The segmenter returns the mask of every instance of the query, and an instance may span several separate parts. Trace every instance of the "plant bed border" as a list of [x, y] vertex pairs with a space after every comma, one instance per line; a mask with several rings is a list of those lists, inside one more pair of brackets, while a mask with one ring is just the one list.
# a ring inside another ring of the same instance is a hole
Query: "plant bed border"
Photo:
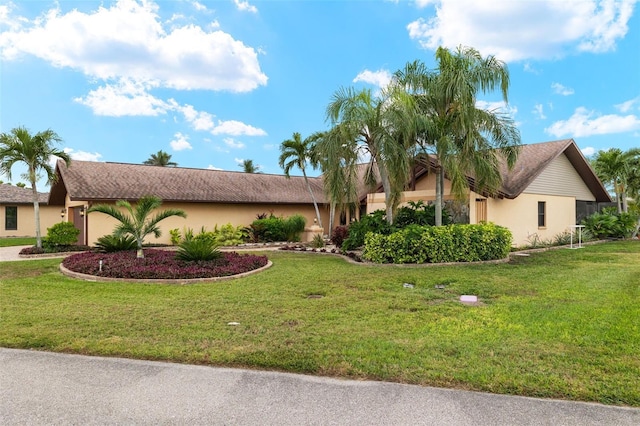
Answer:
[[103, 277], [75, 272], [68, 269], [61, 262], [59, 268], [62, 274], [73, 278], [91, 282], [115, 282], [138, 283], [160, 284], [181, 285], [185, 285], [203, 283], [222, 281], [240, 278], [264, 271], [272, 266], [273, 264], [269, 259], [266, 265], [256, 269], [238, 274], [234, 275], [218, 277], [193, 278], [183, 279], [144, 279], [122, 278]]

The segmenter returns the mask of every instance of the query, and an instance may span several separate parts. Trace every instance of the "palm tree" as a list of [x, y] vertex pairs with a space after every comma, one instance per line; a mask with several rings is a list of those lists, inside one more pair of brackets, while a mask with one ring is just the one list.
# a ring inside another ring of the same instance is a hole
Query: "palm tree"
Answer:
[[22, 176], [28, 180], [31, 186], [34, 209], [36, 238], [36, 247], [42, 248], [42, 240], [40, 226], [40, 213], [36, 183], [40, 172], [44, 172], [49, 185], [55, 182], [57, 176], [51, 162], [53, 156], [64, 160], [68, 167], [71, 160], [67, 153], [53, 147], [53, 143], [62, 142], [61, 138], [53, 131], [49, 129], [32, 135], [25, 127], [17, 127], [6, 133], [0, 134], [0, 171], [11, 180], [11, 169], [15, 163], [23, 163], [27, 165], [27, 172]]
[[170, 158], [173, 156], [161, 150], [156, 153], [151, 155], [143, 164], [149, 165], [160, 166], [164, 167], [169, 166], [175, 167], [178, 165], [176, 162], [172, 162]]
[[395, 84], [411, 93], [415, 97], [417, 115], [407, 124], [414, 128], [419, 151], [427, 155], [432, 155], [436, 165], [436, 225], [442, 225], [442, 214], [444, 179], [445, 172], [452, 184], [452, 191], [456, 197], [462, 199], [468, 190], [468, 177], [472, 176], [475, 181], [476, 190], [488, 193], [495, 192], [501, 183], [500, 156], [506, 158], [508, 167], [513, 168], [518, 155], [520, 143], [520, 134], [511, 118], [501, 113], [481, 109], [476, 106], [478, 92], [485, 93], [499, 88], [504, 102], [508, 102], [509, 75], [506, 65], [492, 56], [483, 58], [476, 49], [459, 47], [454, 53], [441, 46], [436, 52], [438, 67], [435, 71], [429, 71], [421, 61], [406, 64], [405, 69], [395, 72]]
[[281, 154], [279, 158], [279, 165], [284, 171], [286, 177], [290, 179], [290, 171], [295, 166], [301, 170], [308, 190], [311, 196], [314, 206], [319, 227], [323, 227], [316, 199], [306, 174], [306, 169], [307, 163], [310, 159], [312, 154], [313, 139], [309, 138], [302, 140], [300, 133], [294, 132], [292, 139], [284, 140], [280, 147]]
[[606, 151], [599, 151], [596, 155], [592, 163], [599, 178], [606, 184], [613, 188], [616, 197], [618, 212], [628, 212], [627, 197], [629, 190], [629, 180], [633, 178], [640, 158], [640, 149], [634, 149], [624, 152], [620, 149], [616, 148], [612, 148]]
[[[159, 222], [171, 216], [178, 216], [186, 218], [186, 213], [178, 209], [172, 209], [164, 210], [158, 213], [154, 217], [149, 218], [150, 213], [161, 206], [162, 201], [159, 197], [153, 196], [145, 196], [138, 200], [135, 210], [127, 200], [118, 200], [115, 205], [98, 204], [93, 206], [88, 209], [88, 213], [94, 212], [100, 212], [108, 215], [120, 222], [116, 227], [113, 233], [116, 237], [121, 237], [127, 235], [131, 235], [136, 239], [137, 247], [137, 258], [144, 258], [142, 246], [146, 236], [152, 233], [157, 238], [161, 235], [161, 231], [158, 225]], [[125, 209], [124, 213], [121, 209]]]
[[410, 109], [411, 100], [399, 91], [383, 91], [380, 97], [374, 97], [369, 89], [358, 91], [351, 88], [342, 89], [336, 92], [327, 108], [327, 117], [333, 125], [332, 136], [328, 138], [320, 145], [318, 154], [327, 160], [326, 166], [329, 173], [339, 174], [338, 169], [344, 166], [342, 162], [343, 156], [332, 156], [331, 152], [351, 151], [356, 158], [368, 156], [369, 160], [364, 181], [371, 183], [376, 181], [376, 172], [378, 173], [385, 193], [386, 217], [388, 222], [393, 223], [394, 213], [409, 175], [410, 158], [406, 146], [401, 142], [411, 139], [402, 133], [409, 129], [405, 124], [407, 117], [406, 111]]
[[260, 166], [258, 165], [254, 165], [253, 160], [249, 159], [246, 159], [242, 161], [242, 163], [238, 166], [242, 168], [244, 173], [260, 173]]

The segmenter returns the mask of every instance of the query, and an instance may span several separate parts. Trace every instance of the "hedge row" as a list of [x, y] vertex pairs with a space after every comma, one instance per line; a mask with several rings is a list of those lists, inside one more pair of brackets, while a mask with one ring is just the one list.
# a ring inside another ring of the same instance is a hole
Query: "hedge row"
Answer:
[[438, 227], [426, 226], [411, 226], [389, 235], [370, 233], [366, 235], [362, 257], [367, 260], [378, 263], [432, 263], [480, 261], [502, 259], [508, 256], [512, 243], [512, 235], [508, 229], [490, 223], [474, 225], [451, 225]]

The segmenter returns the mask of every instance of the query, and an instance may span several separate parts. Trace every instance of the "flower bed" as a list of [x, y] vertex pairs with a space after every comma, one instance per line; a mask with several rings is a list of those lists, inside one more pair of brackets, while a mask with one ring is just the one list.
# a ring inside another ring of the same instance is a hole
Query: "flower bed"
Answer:
[[[135, 251], [125, 251], [107, 254], [103, 253], [87, 252], [72, 255], [64, 259], [62, 263], [64, 267], [73, 272], [101, 277], [132, 279], [185, 279], [223, 277], [235, 275], [251, 271], [267, 265], [268, 261], [267, 257], [233, 252], [224, 252], [221, 258], [216, 260], [191, 262], [177, 260], [173, 251], [146, 249], [144, 259], [137, 259]], [[102, 270], [100, 270], [100, 261], [102, 261]]]

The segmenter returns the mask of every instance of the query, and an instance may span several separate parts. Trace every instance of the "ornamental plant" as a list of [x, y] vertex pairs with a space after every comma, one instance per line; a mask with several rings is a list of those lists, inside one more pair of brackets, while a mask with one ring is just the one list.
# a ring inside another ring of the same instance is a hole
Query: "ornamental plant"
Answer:
[[54, 224], [53, 226], [47, 229], [47, 234], [45, 242], [44, 241], [45, 248], [52, 248], [58, 246], [67, 246], [75, 244], [77, 242], [77, 238], [80, 232], [72, 223], [64, 221]]

